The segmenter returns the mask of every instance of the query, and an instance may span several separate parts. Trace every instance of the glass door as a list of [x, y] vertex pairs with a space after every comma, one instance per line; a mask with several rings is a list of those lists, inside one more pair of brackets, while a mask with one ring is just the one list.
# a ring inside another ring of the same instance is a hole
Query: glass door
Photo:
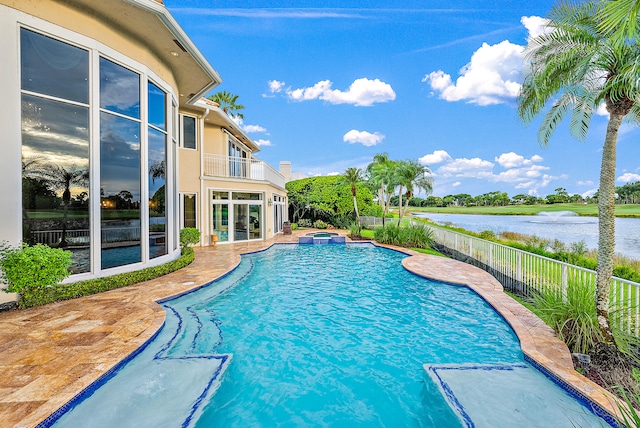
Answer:
[[229, 225], [229, 204], [212, 204], [212, 234], [218, 234], [218, 242], [227, 242], [229, 239], [228, 235]]
[[248, 231], [249, 233], [249, 215], [248, 204], [233, 204], [234, 224], [234, 241], [241, 241], [249, 239]]

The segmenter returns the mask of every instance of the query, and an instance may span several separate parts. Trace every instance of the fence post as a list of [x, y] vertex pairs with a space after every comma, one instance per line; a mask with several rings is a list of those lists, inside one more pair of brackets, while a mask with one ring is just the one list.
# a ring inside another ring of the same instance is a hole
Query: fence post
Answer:
[[566, 264], [562, 264], [561, 267], [561, 276], [562, 274], [561, 282], [561, 286], [563, 302], [567, 300], [568, 274]]

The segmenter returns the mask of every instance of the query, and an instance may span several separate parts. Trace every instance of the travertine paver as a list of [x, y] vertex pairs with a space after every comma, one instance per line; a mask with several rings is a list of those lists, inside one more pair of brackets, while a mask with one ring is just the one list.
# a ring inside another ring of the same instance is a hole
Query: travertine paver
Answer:
[[[297, 242], [297, 236], [309, 231], [294, 231], [294, 235], [280, 235], [274, 240], [197, 248], [195, 263], [179, 271], [151, 281], [96, 295], [25, 310], [0, 313], [0, 420], [3, 427], [34, 427], [147, 341], [163, 324], [165, 317], [163, 308], [156, 301], [197, 287], [219, 277], [235, 267], [240, 261], [240, 254], [266, 248], [275, 242]], [[520, 339], [524, 352], [613, 412], [612, 399], [608, 393], [573, 370], [569, 353], [565, 345], [553, 336], [553, 332], [533, 314], [503, 293], [501, 286], [495, 278], [479, 269], [450, 259], [424, 255], [409, 251], [412, 256], [404, 259], [403, 264], [407, 269], [419, 275], [470, 286], [499, 311], [512, 326]]]

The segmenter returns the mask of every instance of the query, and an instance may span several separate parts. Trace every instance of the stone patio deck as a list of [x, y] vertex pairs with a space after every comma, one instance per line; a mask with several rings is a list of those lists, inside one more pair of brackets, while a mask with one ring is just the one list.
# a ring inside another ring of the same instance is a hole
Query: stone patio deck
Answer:
[[[155, 301], [184, 292], [216, 279], [238, 265], [242, 253], [265, 249], [274, 243], [297, 242], [298, 236], [309, 231], [294, 231], [293, 235], [280, 235], [268, 241], [231, 244], [196, 248], [196, 260], [188, 267], [157, 279], [100, 294], [30, 309], [0, 313], [0, 420], [5, 427], [34, 427], [142, 345], [159, 330], [165, 319], [164, 309]], [[532, 358], [612, 413], [617, 412], [613, 396], [574, 371], [568, 349], [541, 320], [501, 291], [502, 287], [496, 279], [480, 269], [454, 260], [407, 251], [410, 256], [403, 260], [403, 266], [418, 275], [469, 286], [502, 314], [518, 335], [523, 351]]]

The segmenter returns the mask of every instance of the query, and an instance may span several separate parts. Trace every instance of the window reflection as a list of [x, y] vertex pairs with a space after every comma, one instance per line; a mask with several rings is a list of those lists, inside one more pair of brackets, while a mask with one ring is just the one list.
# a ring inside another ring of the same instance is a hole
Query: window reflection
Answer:
[[[22, 123], [22, 185], [23, 241], [31, 244], [40, 243], [72, 251], [72, 272], [77, 273], [90, 271], [89, 162], [89, 107], [70, 103], [87, 103], [89, 90], [88, 81], [88, 52], [25, 29], [21, 29]], [[56, 96], [57, 100], [46, 99], [47, 96]], [[23, 91], [42, 95], [35, 96]]]
[[89, 99], [89, 87], [88, 83], [89, 69], [88, 52], [84, 50], [23, 28], [20, 30], [21, 54], [21, 69], [22, 89], [42, 94], [87, 104]]
[[149, 132], [149, 144], [148, 148], [149, 166], [149, 227], [150, 257], [152, 258], [167, 254], [166, 229], [167, 218], [166, 215], [166, 181], [165, 175], [166, 155], [166, 135], [150, 127]]
[[166, 115], [165, 92], [163, 91], [153, 83], [148, 83], [148, 122], [150, 126], [153, 126], [162, 130], [166, 130]]
[[[101, 146], [100, 155], [101, 222], [102, 264], [103, 269], [141, 261], [140, 239], [141, 235], [140, 200], [141, 191], [140, 144], [140, 126], [138, 122], [103, 112], [100, 116], [101, 131], [100, 142]], [[111, 251], [115, 248], [121, 249], [118, 251]]]
[[183, 137], [182, 146], [185, 148], [196, 149], [196, 118], [188, 116], [182, 116], [183, 130]]
[[140, 118], [140, 76], [136, 73], [111, 61], [101, 57], [100, 60], [100, 107], [107, 110], [118, 113], [138, 119]]

